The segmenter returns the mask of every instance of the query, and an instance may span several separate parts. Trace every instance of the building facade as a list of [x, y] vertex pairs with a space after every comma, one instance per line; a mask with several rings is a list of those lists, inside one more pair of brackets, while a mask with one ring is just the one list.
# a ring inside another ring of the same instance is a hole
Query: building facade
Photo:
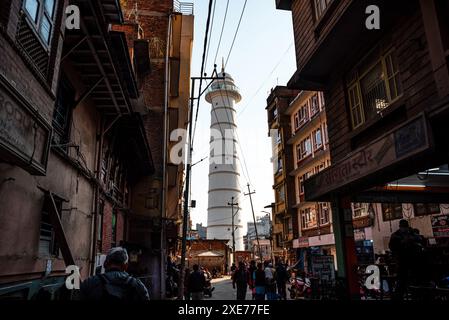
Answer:
[[194, 12], [192, 3], [169, 0], [160, 1], [148, 0], [120, 1], [126, 23], [118, 27], [126, 33], [128, 43], [134, 44], [129, 56], [136, 58], [145, 55], [150, 57], [149, 70], [140, 74], [137, 85], [142, 98], [139, 102], [146, 134], [153, 156], [155, 174], [143, 178], [138, 182], [132, 201], [134, 207], [130, 246], [139, 248], [139, 252], [145, 251], [146, 255], [141, 255], [141, 264], [147, 276], [151, 279], [153, 296], [159, 298], [165, 297], [165, 265], [167, 256], [175, 257], [180, 247], [179, 238], [182, 228], [182, 201], [184, 170], [185, 163], [177, 157], [177, 152], [171, 152], [180, 141], [176, 129], [187, 129], [188, 109], [190, 102], [190, 71], [193, 40]]
[[[295, 34], [297, 69], [288, 84], [290, 89], [323, 91], [326, 102], [330, 149], [332, 166], [305, 181], [305, 200], [310, 201], [330, 201], [332, 205], [333, 224], [337, 251], [338, 276], [345, 281], [348, 297], [355, 297], [358, 293], [358, 280], [355, 267], [357, 262], [351, 203], [402, 203], [404, 218], [408, 202], [416, 204], [418, 212], [435, 212], [429, 204], [447, 203], [447, 183], [444, 167], [448, 162], [447, 135], [444, 128], [449, 116], [449, 75], [447, 61], [447, 51], [449, 47], [447, 5], [446, 1], [330, 1], [276, 0], [277, 9], [291, 10]], [[381, 27], [378, 31], [367, 29], [365, 23], [368, 16], [365, 11], [369, 5], [376, 5], [382, 14]], [[440, 237], [433, 244], [434, 250], [447, 245], [447, 237]], [[435, 265], [432, 271], [436, 273], [441, 266]], [[439, 219], [445, 219], [445, 215], [440, 210]], [[437, 257], [445, 259], [441, 250]]]
[[290, 118], [290, 134], [287, 143], [293, 146], [292, 150], [293, 169], [289, 174], [295, 180], [295, 203], [293, 207], [296, 211], [299, 228], [299, 237], [294, 239], [293, 246], [297, 251], [297, 255], [301, 265], [305, 268], [311, 254], [335, 255], [335, 243], [333, 235], [331, 210], [329, 202], [310, 202], [305, 200], [304, 193], [304, 186], [305, 180], [330, 166], [330, 160], [329, 141], [327, 131], [327, 121], [324, 97], [322, 92], [301, 91], [293, 101], [285, 112]]
[[268, 134], [272, 142], [272, 158], [274, 182], [273, 187], [275, 194], [275, 202], [271, 205], [273, 230], [272, 228], [273, 250], [273, 255], [275, 259], [282, 259], [293, 263], [296, 259], [296, 253], [293, 247], [293, 240], [299, 237], [299, 224], [297, 212], [294, 206], [296, 204], [295, 187], [295, 179], [289, 173], [294, 170], [293, 151], [293, 146], [287, 143], [291, 135], [291, 120], [289, 115], [285, 112], [289, 107], [290, 103], [298, 94], [300, 90], [292, 90], [285, 87], [278, 86], [272, 90], [267, 100]]
[[[271, 236], [272, 224], [270, 217], [270, 215], [266, 214], [268, 215], [262, 216], [257, 218], [256, 223], [252, 222], [247, 222], [247, 233], [244, 238], [245, 248], [246, 251], [252, 251], [253, 240], [257, 240], [257, 236], [259, 239], [270, 239]], [[257, 235], [256, 234], [256, 227], [257, 229]]]
[[121, 245], [128, 236], [128, 225], [133, 189], [140, 176], [153, 174], [153, 167], [151, 153], [144, 133], [142, 120], [134, 107], [139, 95], [135, 87], [135, 74], [132, 68], [124, 33], [109, 31], [108, 25], [123, 23], [120, 6], [109, 6], [99, 1], [71, 1], [83, 11], [79, 30], [65, 31], [64, 14], [67, 1], [10, 1], [2, 1], [0, 29], [1, 55], [7, 62], [0, 65], [1, 93], [0, 204], [0, 219], [2, 227], [0, 243], [0, 295], [7, 298], [32, 299], [38, 297], [58, 298], [65, 280], [65, 270], [68, 265], [78, 265], [82, 280], [95, 273], [100, 263], [101, 254], [113, 246]]

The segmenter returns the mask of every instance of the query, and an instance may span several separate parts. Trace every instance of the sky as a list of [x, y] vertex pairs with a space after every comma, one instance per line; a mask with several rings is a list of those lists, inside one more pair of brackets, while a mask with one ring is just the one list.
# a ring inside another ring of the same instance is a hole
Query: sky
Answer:
[[[255, 214], [259, 216], [266, 215], [261, 211], [271, 211], [263, 207], [274, 202], [273, 183], [273, 167], [271, 161], [271, 143], [268, 133], [267, 115], [265, 110], [267, 98], [271, 89], [278, 85], [286, 85], [296, 69], [291, 12], [275, 9], [275, 0], [247, 0], [246, 7], [234, 45], [226, 67], [226, 72], [231, 74], [240, 90], [243, 100], [236, 105], [239, 142], [241, 146], [238, 150], [241, 161], [241, 185], [246, 188], [246, 184], [250, 183], [250, 190], [257, 192], [252, 195]], [[220, 48], [217, 52], [220, 35], [223, 23], [227, 0], [216, 0], [216, 4], [206, 72], [211, 75], [216, 55], [217, 72], [221, 72], [222, 58], [227, 59], [245, 1], [246, 0], [229, 0], [229, 7]], [[191, 199], [196, 200], [196, 208], [191, 209], [191, 217], [194, 229], [197, 222], [207, 226], [208, 176], [209, 163], [207, 159], [192, 167], [192, 186]], [[194, 0], [195, 26], [191, 76], [200, 76], [209, 0]], [[202, 96], [201, 101], [195, 138], [192, 164], [208, 156], [209, 150], [210, 122], [210, 106]], [[242, 209], [242, 221], [246, 235], [246, 223], [253, 220], [249, 197], [241, 195], [239, 202]]]

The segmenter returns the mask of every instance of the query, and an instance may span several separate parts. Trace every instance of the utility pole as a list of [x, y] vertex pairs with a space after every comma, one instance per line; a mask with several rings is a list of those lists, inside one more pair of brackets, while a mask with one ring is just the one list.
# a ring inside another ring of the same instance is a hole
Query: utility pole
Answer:
[[234, 195], [231, 199], [231, 203], [227, 202], [229, 203], [227, 204], [231, 206], [232, 216], [232, 251], [233, 255], [232, 262], [235, 263], [235, 234], [234, 219], [235, 215], [234, 214], [234, 205], [238, 206], [238, 203], [235, 203], [234, 200]]
[[[193, 152], [192, 144], [193, 122], [194, 101], [199, 100], [204, 93], [215, 80], [225, 79], [223, 77], [219, 77], [215, 69], [212, 77], [208, 77], [204, 76], [200, 77], [192, 77], [192, 83], [190, 101], [189, 119], [188, 126], [189, 127], [188, 134], [187, 159], [186, 166], [186, 174], [184, 195], [183, 214], [183, 227], [182, 234], [181, 257], [181, 273], [179, 286], [178, 299], [182, 300], [184, 289], [185, 267], [187, 240], [187, 233], [189, 218], [189, 206], [190, 186], [192, 163], [192, 150]], [[197, 98], [194, 97], [195, 93], [195, 80], [210, 80], [210, 82], [203, 91], [200, 92]]]
[[249, 196], [251, 205], [252, 212], [255, 229], [257, 243], [259, 254], [259, 256], [262, 262], [261, 246], [260, 248], [260, 246], [258, 234], [257, 227], [257, 225], [254, 211], [252, 199], [252, 194], [255, 194], [255, 191], [251, 192], [249, 183], [247, 184], [248, 192], [249, 193], [244, 193], [245, 196]]

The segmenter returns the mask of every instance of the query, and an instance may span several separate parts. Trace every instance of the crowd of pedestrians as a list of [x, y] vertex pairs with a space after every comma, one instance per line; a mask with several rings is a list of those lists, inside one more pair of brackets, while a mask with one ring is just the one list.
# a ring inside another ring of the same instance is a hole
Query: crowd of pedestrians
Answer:
[[248, 289], [251, 290], [253, 300], [287, 300], [286, 288], [289, 277], [286, 265], [280, 261], [279, 261], [274, 269], [272, 262], [267, 261], [263, 263], [256, 263], [253, 259], [249, 264], [249, 265], [242, 261], [239, 264], [234, 270], [231, 267], [231, 272], [233, 288], [237, 290], [236, 296], [237, 300], [245, 300]]

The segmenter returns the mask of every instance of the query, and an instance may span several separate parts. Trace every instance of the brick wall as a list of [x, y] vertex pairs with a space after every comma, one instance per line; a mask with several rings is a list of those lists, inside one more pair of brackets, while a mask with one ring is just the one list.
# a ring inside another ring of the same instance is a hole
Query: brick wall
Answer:
[[126, 240], [124, 238], [124, 229], [125, 225], [124, 214], [122, 211], [118, 211], [117, 214], [117, 221], [116, 242], [118, 246], [122, 240]]
[[[171, 13], [173, 1], [169, 0], [158, 1], [154, 0], [137, 0], [135, 1], [121, 1], [122, 7], [126, 17], [130, 17], [130, 22], [134, 21], [133, 15], [129, 15], [136, 3], [139, 12], [138, 19], [139, 25], [143, 29], [144, 39], [149, 40], [150, 45], [151, 72], [140, 84], [140, 89], [149, 113], [143, 117], [148, 140], [150, 146], [155, 168], [155, 175], [161, 177], [163, 168], [163, 114], [165, 99], [165, 67], [166, 45], [168, 26], [168, 14]], [[124, 30], [127, 34], [128, 41], [130, 41], [130, 30]]]
[[103, 210], [102, 239], [101, 253], [105, 253], [111, 248], [112, 238], [112, 204], [107, 201], [105, 201], [104, 210]]

